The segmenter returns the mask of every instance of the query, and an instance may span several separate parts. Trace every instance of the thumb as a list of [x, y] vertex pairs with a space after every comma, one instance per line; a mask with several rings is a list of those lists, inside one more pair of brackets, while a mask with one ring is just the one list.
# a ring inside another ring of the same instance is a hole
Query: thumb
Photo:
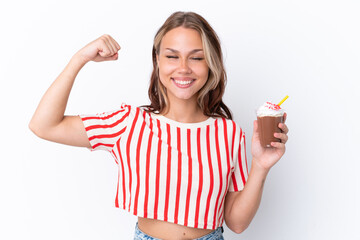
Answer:
[[117, 60], [118, 58], [118, 53], [115, 53], [115, 54], [107, 58], [107, 60]]
[[257, 140], [260, 139], [259, 129], [259, 125], [257, 120], [254, 120], [253, 125], [253, 140]]
[[260, 141], [259, 126], [258, 121], [256, 120], [254, 120], [253, 125], [253, 132], [252, 139], [252, 143], [255, 143]]
[[93, 60], [96, 62], [106, 61], [117, 60], [118, 58], [118, 53], [113, 54], [115, 55], [104, 57], [99, 55]]
[[253, 125], [253, 134], [258, 134], [258, 124], [257, 120], [254, 120]]

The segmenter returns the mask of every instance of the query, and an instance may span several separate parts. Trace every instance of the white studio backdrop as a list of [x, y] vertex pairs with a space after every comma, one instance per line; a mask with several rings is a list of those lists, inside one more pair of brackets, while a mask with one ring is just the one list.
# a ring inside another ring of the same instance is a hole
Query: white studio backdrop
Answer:
[[73, 54], [89, 42], [106, 33], [114, 37], [122, 46], [118, 62], [88, 63], [79, 74], [68, 103], [67, 114], [93, 113], [115, 109], [123, 102], [135, 105], [148, 104], [147, 90], [151, 69], [151, 51], [154, 34], [169, 15], [175, 11], [195, 11], [205, 17], [217, 32], [222, 42], [228, 79], [224, 101], [232, 110], [235, 119], [246, 132], [248, 159], [251, 163], [250, 146], [255, 109], [265, 101], [279, 101], [286, 95], [291, 96], [283, 105], [288, 114], [289, 138], [286, 155], [271, 171], [266, 182], [262, 202], [256, 216], [247, 230], [238, 236], [225, 226], [225, 239], [276, 240], [360, 239], [360, 192], [359, 123], [360, 31], [360, 3], [354, 0], [330, 1], [323, 0], [287, 1], [186, 1], [70, 1], [20, 0], [0, 3], [0, 44], [1, 48], [0, 69], [1, 138], [0, 169], [0, 239], [95, 239], [132, 239], [137, 217], [114, 207], [117, 172], [115, 163], [110, 154], [52, 143], [37, 138], [28, 128], [28, 123], [44, 92], [63, 69]]

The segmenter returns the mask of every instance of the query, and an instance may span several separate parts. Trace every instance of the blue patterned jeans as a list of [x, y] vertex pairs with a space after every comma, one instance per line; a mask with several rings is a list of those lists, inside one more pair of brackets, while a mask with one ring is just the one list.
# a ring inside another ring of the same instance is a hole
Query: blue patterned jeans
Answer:
[[[208, 234], [193, 240], [224, 240], [222, 232], [223, 232], [223, 228], [221, 226], [214, 231]], [[143, 232], [138, 228], [138, 224], [136, 222], [135, 235], [134, 240], [160, 240], [162, 239], [155, 238], [151, 236], [150, 236]]]

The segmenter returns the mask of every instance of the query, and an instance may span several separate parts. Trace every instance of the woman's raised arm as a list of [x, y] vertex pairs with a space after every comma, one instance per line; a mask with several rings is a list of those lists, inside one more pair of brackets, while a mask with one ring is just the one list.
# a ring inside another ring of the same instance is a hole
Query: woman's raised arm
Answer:
[[82, 122], [79, 116], [64, 116], [64, 114], [68, 100], [73, 84], [78, 73], [87, 62], [92, 61], [98, 62], [110, 60], [117, 60], [120, 47], [118, 43], [109, 35], [104, 35], [99, 38], [89, 43], [75, 54], [71, 59], [65, 68], [51, 85], [42, 98], [29, 124], [29, 128], [39, 137], [47, 140], [74, 146], [87, 147], [91, 147]]

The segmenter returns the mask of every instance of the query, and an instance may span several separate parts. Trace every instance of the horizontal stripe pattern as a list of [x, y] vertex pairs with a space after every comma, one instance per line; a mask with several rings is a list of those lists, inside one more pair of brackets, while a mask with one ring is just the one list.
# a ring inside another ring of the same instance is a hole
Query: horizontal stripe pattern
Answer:
[[122, 104], [120, 110], [116, 110], [102, 113], [94, 115], [89, 115], [85, 114], [80, 116], [83, 122], [92, 150], [106, 150], [111, 152], [115, 144], [119, 139], [126, 129], [127, 121], [131, 110], [131, 106]]
[[156, 219], [196, 228], [215, 229], [223, 224], [224, 199], [228, 191], [242, 191], [248, 176], [245, 146], [245, 136], [242, 130], [234, 121], [222, 118], [212, 118], [201, 123], [187, 124], [181, 123], [150, 113], [146, 113], [143, 109], [123, 104], [120, 110], [94, 115], [81, 116], [93, 150], [100, 149], [110, 151], [118, 167], [118, 179], [115, 202], [116, 207], [124, 209], [137, 216]]

